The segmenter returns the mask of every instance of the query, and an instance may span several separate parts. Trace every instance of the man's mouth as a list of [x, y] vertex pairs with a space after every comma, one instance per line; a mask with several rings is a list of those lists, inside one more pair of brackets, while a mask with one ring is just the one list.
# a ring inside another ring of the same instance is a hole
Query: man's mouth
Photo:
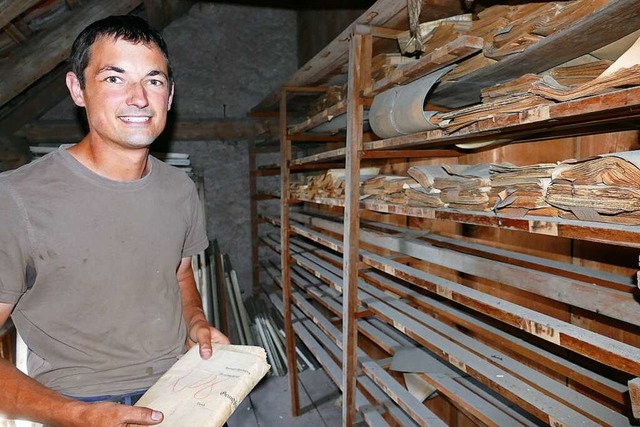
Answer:
[[123, 121], [133, 123], [142, 123], [146, 122], [150, 120], [150, 116], [122, 116], [119, 118]]

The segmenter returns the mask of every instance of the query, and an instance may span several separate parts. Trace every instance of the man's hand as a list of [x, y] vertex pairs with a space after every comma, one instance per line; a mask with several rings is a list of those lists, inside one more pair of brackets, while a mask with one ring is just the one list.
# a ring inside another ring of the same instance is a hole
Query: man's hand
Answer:
[[228, 338], [218, 330], [209, 324], [203, 311], [201, 298], [196, 286], [190, 257], [186, 257], [181, 260], [177, 270], [177, 279], [181, 292], [183, 311], [183, 317], [187, 326], [187, 347], [190, 348], [196, 344], [200, 345], [200, 355], [204, 360], [209, 359], [212, 355], [212, 343], [223, 344], [229, 344], [230, 342]]
[[200, 344], [200, 350], [199, 348], [200, 355], [204, 360], [209, 359], [212, 355], [212, 343], [221, 344], [230, 344], [229, 339], [217, 329], [212, 326], [205, 320], [196, 320], [189, 327], [188, 333], [187, 346], [189, 348], [196, 344]]
[[68, 424], [64, 424], [65, 427], [84, 427], [88, 426], [97, 427], [118, 427], [156, 425], [163, 421], [163, 413], [153, 410], [149, 408], [129, 406], [110, 402], [89, 403], [79, 402], [72, 412], [73, 420]]

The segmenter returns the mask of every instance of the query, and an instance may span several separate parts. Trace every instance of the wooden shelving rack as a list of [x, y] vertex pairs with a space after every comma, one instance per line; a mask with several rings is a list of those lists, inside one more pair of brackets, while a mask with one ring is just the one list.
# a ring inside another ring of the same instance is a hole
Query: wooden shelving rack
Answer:
[[[639, 129], [635, 122], [640, 114], [640, 87], [632, 87], [572, 101], [532, 107], [521, 112], [487, 118], [456, 131], [435, 130], [383, 140], [365, 140], [362, 117], [374, 94], [402, 80], [400, 75], [375, 83], [371, 77], [372, 56], [389, 36], [406, 26], [406, 2], [380, 0], [304, 67], [280, 91], [264, 100], [256, 109], [265, 112], [277, 103], [280, 116], [280, 165], [256, 169], [258, 174], [280, 174], [280, 218], [260, 216], [259, 220], [279, 228], [279, 235], [261, 239], [264, 244], [280, 254], [280, 265], [267, 269], [282, 289], [282, 297], [270, 296], [284, 316], [289, 366], [296, 366], [295, 335], [309, 346], [343, 393], [343, 425], [354, 425], [360, 414], [368, 425], [447, 425], [435, 411], [414, 399], [386, 369], [397, 351], [415, 351], [435, 369], [420, 376], [465, 417], [458, 425], [606, 425], [631, 425], [639, 400], [636, 377], [640, 377], [640, 347], [572, 323], [573, 308], [565, 318], [522, 306], [451, 279], [452, 270], [463, 283], [467, 275], [512, 286], [526, 299], [529, 294], [546, 298], [555, 307], [575, 307], [581, 313], [608, 318], [608, 326], [639, 325], [636, 281], [624, 275], [492, 247], [438, 233], [362, 219], [363, 214], [380, 213], [408, 219], [481, 227], [499, 232], [512, 230], [556, 239], [603, 243], [613, 247], [640, 248], [640, 227], [529, 215], [517, 218], [495, 213], [411, 207], [359, 199], [361, 161], [388, 159], [448, 158], [466, 155], [455, 144], [501, 139], [519, 143]], [[294, 199], [290, 194], [291, 174], [334, 167], [345, 168], [345, 198]], [[331, 78], [346, 65], [348, 98], [308, 118], [293, 123], [289, 106], [298, 95], [324, 92]], [[322, 141], [322, 136], [305, 133], [339, 114], [347, 114], [345, 147], [293, 158], [292, 143], [302, 140]], [[625, 25], [640, 27], [640, 3], [620, 0], [604, 8], [597, 18], [609, 24], [621, 6], [625, 9]], [[492, 68], [504, 75], [516, 74], [530, 64], [534, 51], [520, 57]], [[300, 414], [297, 372], [289, 370], [292, 414]], [[558, 46], [563, 35], [573, 41], [577, 36], [569, 31], [560, 31], [536, 49], [541, 52]], [[555, 65], [593, 47], [581, 39], [573, 53], [563, 52]], [[377, 358], [359, 348], [359, 340], [375, 345]], [[316, 206], [342, 210], [342, 216], [328, 215]], [[609, 30], [614, 34], [595, 34], [614, 41], [622, 29]], [[485, 71], [476, 73], [483, 84], [490, 80]], [[340, 329], [317, 306], [341, 323]], [[256, 198], [269, 199], [273, 194], [255, 194]], [[308, 208], [303, 211], [292, 209], [301, 203]], [[467, 78], [464, 84], [477, 86]]]

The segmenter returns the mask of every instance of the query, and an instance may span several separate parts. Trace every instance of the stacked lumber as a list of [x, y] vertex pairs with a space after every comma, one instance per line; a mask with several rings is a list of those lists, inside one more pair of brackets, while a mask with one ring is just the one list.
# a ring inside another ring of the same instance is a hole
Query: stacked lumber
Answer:
[[[417, 35], [412, 36], [408, 30], [398, 34], [397, 38], [400, 49], [403, 54], [411, 54], [416, 52], [416, 46], [421, 46], [420, 52], [427, 52], [431, 50], [428, 47], [429, 42], [441, 39], [442, 34], [464, 33], [471, 29], [472, 25], [472, 14], [464, 14], [419, 24]], [[436, 44], [437, 47], [443, 44]]]
[[347, 90], [345, 85], [341, 86], [336, 85], [328, 87], [326, 92], [319, 100], [314, 103], [309, 107], [307, 115], [311, 117], [336, 104], [341, 101], [346, 100], [346, 94]]
[[[560, 425], [632, 425], [624, 413], [628, 389], [623, 380], [614, 380], [591, 363], [586, 366], [575, 362], [574, 351], [604, 366], [611, 366], [634, 375], [638, 370], [638, 352], [636, 348], [590, 330], [528, 308], [527, 300], [518, 304], [377, 254], [360, 248], [361, 261], [372, 268], [363, 270], [359, 277], [356, 297], [364, 309], [357, 321], [359, 332], [372, 339], [374, 344], [389, 343], [383, 347], [395, 356], [393, 360], [381, 359], [379, 368], [358, 348], [356, 357], [365, 374], [378, 382], [386, 375], [381, 369], [417, 372], [443, 395], [455, 402], [464, 403], [467, 410], [488, 425], [542, 425], [551, 418]], [[466, 241], [379, 223], [373, 223], [362, 226], [359, 237], [368, 245], [452, 269], [464, 274], [493, 281], [592, 311], [607, 310], [607, 315], [637, 324], [637, 319], [620, 305], [631, 307], [637, 304], [628, 290], [634, 288], [630, 280], [622, 275], [609, 278], [624, 286], [625, 291], [592, 284], [592, 270], [577, 266], [583, 280], [575, 277], [576, 265], [558, 262], [550, 272], [549, 260]], [[324, 340], [330, 348], [343, 342], [331, 320], [342, 313], [339, 295], [344, 286], [341, 265], [342, 240], [327, 235], [343, 231], [342, 218], [296, 213], [290, 228], [302, 239], [308, 239], [331, 250], [305, 244], [301, 248], [292, 240], [291, 281], [295, 286], [291, 302], [305, 313], [294, 325], [315, 323], [329, 339]], [[452, 371], [442, 372], [430, 363], [435, 360], [450, 364], [450, 368], [459, 369], [456, 381], [472, 378], [478, 382], [474, 390], [495, 391], [494, 396], [504, 399], [499, 411], [476, 397], [472, 398], [461, 389], [449, 389]], [[369, 315], [396, 329], [395, 336], [401, 339], [401, 346], [368, 332]], [[383, 390], [403, 408], [423, 408], [409, 403], [400, 387], [387, 383]], [[406, 413], [419, 425], [437, 425], [412, 410]], [[313, 308], [310, 298], [330, 311], [330, 318]], [[548, 346], [533, 345], [530, 338], [547, 340]], [[424, 360], [423, 350], [433, 352], [435, 359]], [[509, 417], [526, 413], [532, 416], [515, 421]], [[322, 364], [332, 357], [319, 357]], [[557, 372], [566, 377], [558, 380]], [[602, 397], [610, 399], [603, 405]]]
[[640, 152], [633, 151], [600, 156], [579, 161], [565, 161], [554, 170], [552, 175], [553, 179], [546, 192], [545, 201], [551, 205], [563, 210], [560, 216], [592, 221], [613, 222], [632, 225], [640, 224]]
[[391, 74], [397, 67], [416, 62], [415, 58], [404, 56], [399, 53], [381, 53], [372, 58], [372, 78], [375, 80], [381, 80], [390, 76]]
[[511, 216], [523, 216], [527, 214], [549, 216], [557, 216], [557, 210], [547, 203], [545, 199], [546, 190], [551, 181], [552, 172], [557, 164], [538, 164], [523, 166], [516, 166], [506, 162], [497, 164], [491, 164], [490, 168], [491, 178], [491, 187], [490, 198], [498, 199], [495, 208], [496, 212], [507, 214]]

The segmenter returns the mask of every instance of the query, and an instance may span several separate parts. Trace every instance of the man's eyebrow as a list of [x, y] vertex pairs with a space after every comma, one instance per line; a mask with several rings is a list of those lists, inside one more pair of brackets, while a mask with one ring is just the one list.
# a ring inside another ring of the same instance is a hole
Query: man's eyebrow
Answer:
[[119, 73], [125, 73], [125, 70], [119, 67], [111, 65], [108, 65], [98, 70], [98, 74], [102, 73], [103, 72], [111, 71]]
[[168, 75], [164, 72], [160, 70], [152, 70], [146, 75], [150, 77], [161, 75], [167, 80], [168, 80]]

